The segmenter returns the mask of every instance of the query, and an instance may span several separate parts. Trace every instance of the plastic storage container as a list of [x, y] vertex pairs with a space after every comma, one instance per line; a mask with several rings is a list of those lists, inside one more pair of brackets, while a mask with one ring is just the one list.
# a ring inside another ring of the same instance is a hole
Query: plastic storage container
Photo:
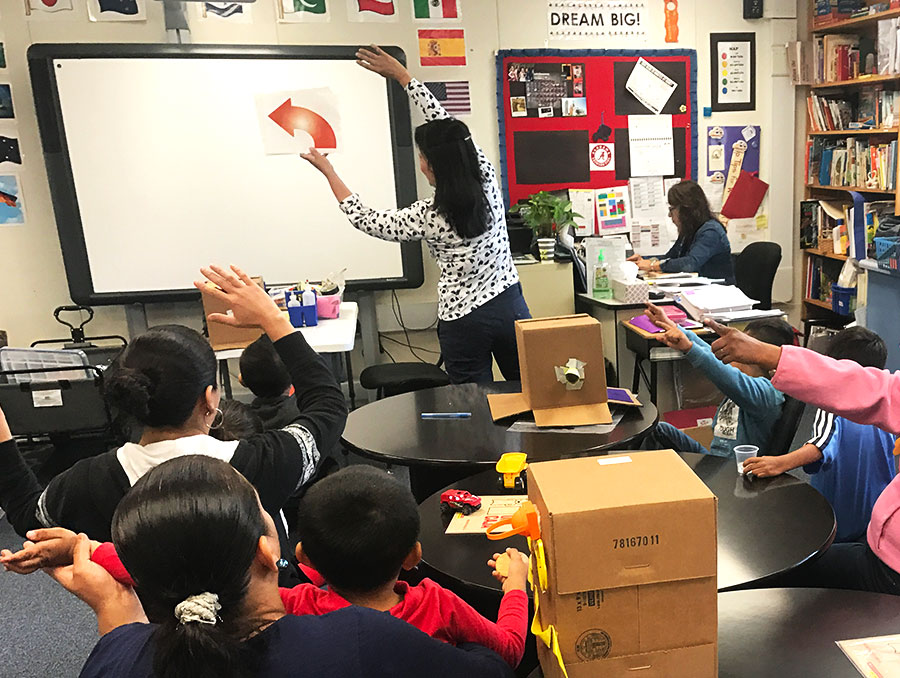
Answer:
[[[85, 353], [80, 350], [22, 348], [0, 347], [0, 370], [22, 370], [88, 366], [89, 362]], [[5, 375], [9, 383], [22, 383], [58, 381], [62, 379], [76, 380], [85, 379], [93, 379], [95, 373], [90, 370], [73, 370], [56, 372], [13, 375]]]
[[876, 237], [874, 239], [876, 258], [877, 267], [894, 275], [900, 276], [900, 237]]
[[832, 284], [832, 309], [835, 313], [846, 316], [851, 315], [855, 309], [857, 290], [856, 288], [847, 288]]

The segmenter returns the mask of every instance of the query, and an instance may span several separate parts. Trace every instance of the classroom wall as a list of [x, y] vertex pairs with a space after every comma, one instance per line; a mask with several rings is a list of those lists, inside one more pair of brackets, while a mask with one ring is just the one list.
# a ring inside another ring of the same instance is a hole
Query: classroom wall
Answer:
[[[35, 339], [60, 336], [62, 328], [51, 318], [54, 306], [70, 303], [32, 105], [24, 52], [29, 44], [39, 42], [165, 42], [161, 2], [148, 1], [148, 21], [132, 23], [89, 23], [83, 1], [75, 0], [75, 12], [24, 17], [23, 0], [0, 0], [0, 23], [7, 47], [8, 69], [0, 77], [11, 82], [24, 161], [21, 174], [28, 221], [24, 227], [0, 227], [0, 251], [5, 255], [0, 270], [0, 328], [8, 329], [11, 344], [25, 345]], [[193, 43], [276, 44], [363, 44], [372, 42], [400, 45], [410, 57], [412, 73], [421, 79], [440, 80], [465, 79], [470, 81], [473, 113], [464, 120], [495, 165], [499, 159], [494, 55], [498, 49], [537, 47], [574, 48], [603, 48], [595, 42], [562, 41], [546, 42], [546, 0], [461, 0], [469, 63], [466, 67], [421, 68], [417, 65], [415, 29], [429, 24], [416, 24], [410, 19], [409, 0], [399, 0], [400, 23], [347, 23], [345, 1], [331, 0], [332, 22], [324, 24], [277, 24], [272, 0], [259, 0], [254, 4], [252, 24], [191, 21]], [[794, 145], [794, 99], [785, 64], [783, 44], [796, 35], [795, 0], [768, 0], [768, 19], [743, 21], [741, 0], [679, 0], [679, 44], [665, 45], [661, 16], [644, 48], [686, 47], [698, 49], [698, 107], [709, 105], [708, 32], [757, 31], [757, 111], [742, 113], [716, 113], [710, 119], [699, 118], [701, 177], [705, 170], [705, 135], [708, 124], [754, 124], [762, 126], [761, 177], [771, 185], [764, 207], [769, 217], [769, 231], [759, 235], [779, 242], [785, 252], [792, 252], [794, 203], [791, 149]], [[407, 326], [424, 327], [435, 321], [437, 268], [426, 252], [426, 282], [421, 288], [397, 292]], [[199, 304], [166, 304], [147, 307], [149, 323], [178, 322], [200, 327]], [[126, 332], [125, 312], [121, 307], [98, 307], [92, 333]], [[791, 255], [785, 255], [776, 281], [775, 298], [782, 301], [792, 298], [794, 264]], [[390, 308], [390, 293], [378, 293], [379, 329], [398, 329]], [[419, 196], [428, 196], [429, 188], [419, 176]], [[647, 0], [648, 7], [661, 7], [663, 0]], [[127, 253], [122, 253], [122, 265], [128, 266]]]

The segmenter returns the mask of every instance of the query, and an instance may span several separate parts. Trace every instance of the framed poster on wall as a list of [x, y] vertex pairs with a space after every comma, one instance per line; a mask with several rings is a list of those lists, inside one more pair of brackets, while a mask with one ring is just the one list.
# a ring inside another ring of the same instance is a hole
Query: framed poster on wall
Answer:
[[756, 53], [754, 33], [710, 33], [710, 72], [711, 106], [713, 111], [745, 111], [756, 110]]

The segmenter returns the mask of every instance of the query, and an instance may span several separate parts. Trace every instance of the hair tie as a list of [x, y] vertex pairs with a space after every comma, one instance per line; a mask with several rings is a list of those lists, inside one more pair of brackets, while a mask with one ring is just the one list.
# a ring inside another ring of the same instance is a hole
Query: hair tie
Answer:
[[215, 625], [218, 618], [218, 613], [221, 607], [218, 601], [218, 594], [205, 592], [200, 594], [190, 596], [176, 606], [174, 611], [176, 618], [180, 624], [186, 624], [192, 622]]

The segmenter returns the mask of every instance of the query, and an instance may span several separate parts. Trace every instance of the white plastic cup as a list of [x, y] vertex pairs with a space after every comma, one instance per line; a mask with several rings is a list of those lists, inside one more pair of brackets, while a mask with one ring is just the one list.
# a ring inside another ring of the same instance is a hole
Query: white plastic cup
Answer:
[[758, 456], [759, 447], [754, 445], [740, 445], [733, 447], [734, 450], [738, 473], [743, 475], [744, 473], [743, 465], [746, 460], [753, 457]]

